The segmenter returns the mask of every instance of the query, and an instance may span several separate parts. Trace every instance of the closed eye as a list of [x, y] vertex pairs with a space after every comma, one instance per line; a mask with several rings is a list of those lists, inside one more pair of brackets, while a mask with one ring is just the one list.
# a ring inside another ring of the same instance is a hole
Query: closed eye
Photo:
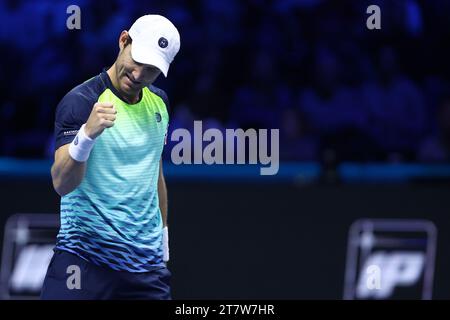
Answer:
[[142, 63], [137, 62], [133, 60], [136, 65], [140, 67], [144, 67], [144, 70], [147, 72], [157, 72], [160, 70], [156, 67], [151, 65], [147, 65]]

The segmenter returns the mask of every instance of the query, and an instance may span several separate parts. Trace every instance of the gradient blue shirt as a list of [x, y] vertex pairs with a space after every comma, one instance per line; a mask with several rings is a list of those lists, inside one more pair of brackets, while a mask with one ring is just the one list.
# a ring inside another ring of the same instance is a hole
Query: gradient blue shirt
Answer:
[[141, 101], [131, 105], [124, 101], [112, 84], [107, 73], [104, 72], [71, 90], [62, 100], [57, 107], [55, 124], [56, 148], [71, 142], [74, 138], [82, 124], [86, 123], [95, 102], [112, 102], [117, 111], [117, 116], [114, 126], [106, 129], [97, 138], [87, 163], [86, 173], [81, 183], [75, 190], [61, 198], [61, 225], [57, 240], [56, 248], [74, 253], [90, 262], [116, 270], [134, 272], [144, 272], [164, 266], [162, 258], [162, 222], [157, 189], [159, 173], [159, 165], [169, 121], [167, 96], [162, 90], [152, 86], [143, 88]]

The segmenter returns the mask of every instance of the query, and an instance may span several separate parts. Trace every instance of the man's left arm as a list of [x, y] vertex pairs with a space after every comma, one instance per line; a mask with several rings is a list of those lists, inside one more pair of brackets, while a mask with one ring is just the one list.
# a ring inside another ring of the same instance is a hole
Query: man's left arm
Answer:
[[160, 165], [158, 183], [158, 189], [159, 205], [161, 212], [163, 223], [163, 227], [167, 227], [168, 206], [167, 189], [163, 173], [162, 164], [162, 158], [160, 161]]
[[164, 262], [169, 261], [169, 242], [167, 218], [168, 216], [168, 204], [167, 189], [163, 173], [162, 164], [162, 158], [160, 161], [160, 165], [158, 181], [158, 189], [159, 205], [161, 213], [163, 224], [163, 258]]

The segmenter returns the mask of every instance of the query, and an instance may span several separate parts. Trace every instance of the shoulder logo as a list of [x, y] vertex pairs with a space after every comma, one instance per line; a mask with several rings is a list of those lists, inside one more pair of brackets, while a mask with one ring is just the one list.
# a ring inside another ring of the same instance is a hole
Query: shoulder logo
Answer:
[[74, 141], [74, 145], [78, 145], [78, 136], [76, 136]]
[[156, 120], [157, 122], [161, 122], [162, 118], [160, 113], [158, 112], [155, 113]]
[[161, 48], [166, 48], [168, 45], [168, 40], [166, 38], [162, 37], [160, 39], [159, 37], [158, 44]]

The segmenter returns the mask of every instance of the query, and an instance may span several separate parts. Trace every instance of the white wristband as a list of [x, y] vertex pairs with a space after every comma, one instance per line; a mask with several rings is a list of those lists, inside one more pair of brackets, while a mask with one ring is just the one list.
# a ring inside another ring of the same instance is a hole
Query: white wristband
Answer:
[[168, 262], [169, 260], [169, 241], [168, 228], [167, 226], [163, 228], [163, 238], [162, 236], [163, 242], [163, 260], [164, 262]]
[[91, 151], [95, 143], [95, 139], [92, 139], [87, 136], [84, 129], [86, 124], [83, 124], [79, 130], [75, 138], [72, 142], [69, 147], [69, 153], [71, 157], [75, 160], [79, 162], [86, 162], [89, 157]]

